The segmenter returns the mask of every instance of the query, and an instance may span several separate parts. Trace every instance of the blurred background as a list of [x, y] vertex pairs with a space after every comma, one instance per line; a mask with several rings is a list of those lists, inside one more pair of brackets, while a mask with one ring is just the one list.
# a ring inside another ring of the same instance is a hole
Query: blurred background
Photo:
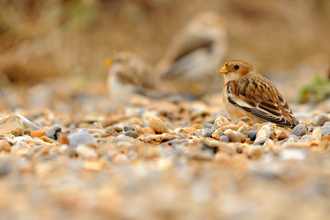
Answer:
[[[327, 78], [330, 64], [330, 45], [329, 41], [330, 31], [330, 0], [293, 0], [289, 1], [281, 0], [276, 1], [266, 0], [259, 1], [229, 0], [197, 0], [193, 3], [189, 0], [56, 0], [49, 1], [31, 0], [0, 0], [0, 84], [2, 88], [18, 88], [25, 94], [26, 89], [34, 88], [38, 94], [45, 93], [47, 98], [52, 98], [43, 89], [47, 87], [47, 83], [52, 83], [61, 78], [62, 82], [54, 87], [60, 87], [61, 98], [65, 99], [66, 94], [78, 91], [88, 91], [92, 93], [106, 95], [107, 91], [105, 81], [107, 74], [107, 70], [103, 65], [103, 60], [108, 56], [119, 50], [127, 50], [135, 52], [152, 65], [156, 64], [163, 54], [173, 35], [181, 29], [199, 12], [213, 10], [226, 18], [228, 26], [228, 53], [225, 60], [240, 59], [245, 60], [251, 63], [278, 86], [282, 86], [284, 95], [293, 101], [301, 87], [317, 76], [323, 79]], [[21, 100], [15, 105], [22, 106], [27, 101]], [[37, 87], [42, 82], [46, 87]], [[2, 92], [4, 96], [12, 92]], [[219, 68], [224, 64], [220, 63]]]

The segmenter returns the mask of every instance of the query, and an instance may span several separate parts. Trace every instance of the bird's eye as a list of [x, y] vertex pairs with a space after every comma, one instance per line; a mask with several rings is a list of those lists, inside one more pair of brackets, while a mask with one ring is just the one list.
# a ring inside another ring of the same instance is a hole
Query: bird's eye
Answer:
[[235, 65], [234, 68], [237, 70], [240, 68], [239, 65]]

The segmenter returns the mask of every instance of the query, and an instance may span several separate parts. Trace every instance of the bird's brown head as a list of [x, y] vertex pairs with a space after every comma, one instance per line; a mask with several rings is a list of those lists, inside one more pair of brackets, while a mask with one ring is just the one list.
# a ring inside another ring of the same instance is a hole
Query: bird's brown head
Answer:
[[223, 74], [225, 78], [225, 82], [231, 81], [232, 80], [236, 80], [248, 74], [250, 74], [257, 73], [257, 72], [254, 67], [250, 64], [244, 61], [238, 60], [233, 60], [228, 62], [227, 62], [219, 72]]

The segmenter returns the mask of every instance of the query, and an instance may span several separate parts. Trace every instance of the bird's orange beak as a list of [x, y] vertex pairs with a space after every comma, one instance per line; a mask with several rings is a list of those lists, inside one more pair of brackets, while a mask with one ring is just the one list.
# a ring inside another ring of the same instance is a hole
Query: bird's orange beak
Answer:
[[218, 72], [224, 74], [228, 73], [228, 69], [225, 67], [224, 67]]
[[105, 67], [110, 67], [112, 65], [113, 61], [111, 58], [106, 58], [103, 63]]

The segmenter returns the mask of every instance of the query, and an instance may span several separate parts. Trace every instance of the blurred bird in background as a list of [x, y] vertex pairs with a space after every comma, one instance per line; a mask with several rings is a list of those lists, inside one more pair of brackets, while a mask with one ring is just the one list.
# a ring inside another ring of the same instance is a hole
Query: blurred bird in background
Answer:
[[182, 29], [178, 34], [174, 36], [167, 49], [164, 55], [156, 66], [156, 70], [163, 80], [169, 82], [177, 93], [193, 99], [198, 98], [212, 91], [212, 86], [216, 78], [214, 72], [216, 72], [227, 51], [227, 43], [226, 39], [227, 33], [225, 20], [221, 16], [214, 12], [202, 12], [190, 21], [187, 26]]
[[115, 54], [113, 58], [109, 58], [104, 61], [105, 66], [109, 67], [109, 71], [107, 81], [108, 92], [111, 100], [124, 104], [130, 104], [131, 100], [138, 95], [142, 96], [146, 96], [150, 98], [160, 98], [166, 96], [168, 93], [166, 88], [162, 85], [157, 77], [151, 67], [135, 54], [127, 51], [122, 51]]

